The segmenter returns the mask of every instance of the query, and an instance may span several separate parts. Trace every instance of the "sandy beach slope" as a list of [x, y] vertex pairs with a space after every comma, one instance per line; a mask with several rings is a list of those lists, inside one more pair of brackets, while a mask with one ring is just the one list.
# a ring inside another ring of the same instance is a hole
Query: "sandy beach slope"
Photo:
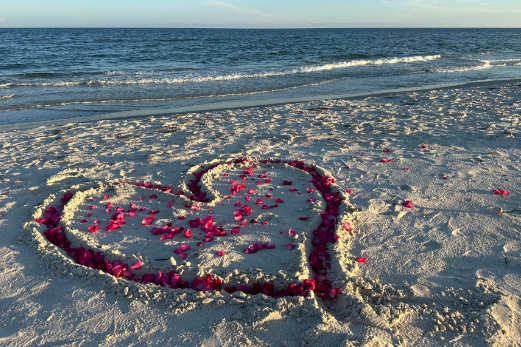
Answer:
[[[107, 120], [1, 132], [0, 149], [0, 343], [4, 345], [68, 344], [81, 345], [327, 346], [348, 345], [517, 345], [521, 337], [521, 85], [515, 83], [408, 92], [350, 100], [344, 99], [135, 119]], [[73, 244], [99, 251], [112, 261], [118, 259], [135, 266], [135, 277], [150, 271], [174, 271], [187, 280], [210, 273], [228, 286], [248, 285], [258, 281], [274, 283], [275, 290], [283, 290], [291, 283], [312, 278], [313, 232], [321, 222], [321, 212], [329, 207], [308, 172], [264, 159], [287, 161], [301, 160], [332, 180], [331, 187], [343, 197], [337, 228], [338, 240], [328, 242], [327, 278], [341, 291], [334, 299], [322, 298], [315, 291], [306, 296], [286, 296], [279, 298], [235, 292], [174, 289], [119, 278], [77, 264], [44, 237], [44, 227], [35, 221], [48, 206], [56, 205], [65, 192], [76, 192], [64, 208], [61, 222]], [[224, 163], [237, 158], [248, 158], [251, 162], [223, 165], [204, 174], [200, 183], [212, 200], [197, 204], [186, 197], [137, 185], [140, 181], [183, 191], [193, 173], [212, 162]], [[193, 219], [211, 217], [228, 235], [212, 235]], [[117, 208], [122, 206], [125, 223], [111, 229]], [[229, 187], [242, 182], [246, 187], [231, 195]], [[98, 232], [87, 230], [97, 224]]]

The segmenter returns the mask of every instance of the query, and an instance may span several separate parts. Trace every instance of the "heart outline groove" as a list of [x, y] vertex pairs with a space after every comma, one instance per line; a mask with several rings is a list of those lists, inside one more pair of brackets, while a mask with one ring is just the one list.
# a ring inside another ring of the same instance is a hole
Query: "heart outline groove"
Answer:
[[26, 228], [30, 232], [31, 238], [36, 243], [39, 253], [54, 258], [52, 263], [59, 266], [57, 259], [65, 262], [76, 270], [81, 270], [81, 275], [92, 276], [96, 274], [107, 275], [117, 282], [123, 279], [127, 284], [134, 283], [140, 285], [166, 287], [177, 289], [192, 289], [196, 291], [224, 291], [229, 293], [240, 292], [253, 295], [262, 293], [270, 297], [307, 296], [311, 293], [323, 299], [336, 299], [341, 292], [340, 288], [335, 288], [328, 277], [331, 261], [330, 248], [337, 242], [340, 232], [349, 231], [341, 220], [348, 210], [347, 203], [347, 196], [338, 189], [335, 181], [324, 169], [298, 160], [266, 159], [262, 160], [241, 158], [225, 161], [216, 160], [198, 165], [188, 171], [178, 190], [162, 185], [140, 182], [132, 183], [123, 181], [115, 182], [113, 186], [130, 185], [178, 197], [189, 203], [205, 204], [210, 205], [218, 201], [217, 195], [208, 184], [203, 186], [205, 175], [220, 166], [227, 165], [237, 167], [244, 165], [280, 165], [295, 168], [309, 175], [314, 188], [324, 200], [325, 208], [321, 213], [320, 224], [312, 229], [310, 244], [311, 250], [306, 250], [307, 266], [312, 277], [296, 282], [289, 282], [285, 288], [277, 289], [268, 281], [234, 285], [223, 283], [221, 279], [210, 274], [188, 278], [183, 278], [173, 270], [166, 273], [145, 273], [139, 276], [134, 273], [132, 265], [118, 259], [109, 258], [102, 252], [82, 247], [73, 247], [68, 237], [69, 230], [62, 220], [64, 209], [78, 192], [83, 192], [89, 189], [88, 185], [74, 186], [56, 195], [51, 195], [35, 212], [33, 221], [26, 223]]

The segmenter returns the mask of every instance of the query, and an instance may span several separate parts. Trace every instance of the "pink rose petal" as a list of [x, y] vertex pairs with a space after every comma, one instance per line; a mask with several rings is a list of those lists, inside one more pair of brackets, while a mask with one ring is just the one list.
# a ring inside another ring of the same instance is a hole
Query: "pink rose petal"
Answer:
[[345, 221], [347, 222], [344, 222], [343, 226], [344, 230], [349, 231], [347, 232], [351, 232], [354, 229], [351, 226], [350, 222], [349, 221]]
[[120, 228], [120, 225], [116, 223], [112, 223], [108, 225], [105, 229], [105, 231], [109, 232]]
[[137, 260], [130, 268], [134, 270], [138, 270], [139, 269], [143, 266], [143, 262], [141, 260]]
[[147, 226], [152, 224], [155, 219], [155, 218], [152, 214], [151, 216], [143, 218], [142, 222], [142, 226], [143, 225]]
[[414, 207], [413, 203], [409, 200], [406, 200], [406, 201], [402, 203], [402, 207], [403, 206], [407, 208], [413, 209]]
[[511, 193], [509, 191], [500, 189], [495, 189], [493, 192], [493, 194], [505, 196], [507, 196]]

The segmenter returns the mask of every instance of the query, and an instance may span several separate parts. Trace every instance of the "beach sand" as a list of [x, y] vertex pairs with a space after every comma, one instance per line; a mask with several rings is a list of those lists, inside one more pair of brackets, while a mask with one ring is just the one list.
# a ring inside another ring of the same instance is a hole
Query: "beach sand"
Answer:
[[[66, 344], [85, 345], [181, 345], [228, 346], [245, 345], [272, 346], [403, 345], [512, 346], [521, 342], [521, 84], [488, 85], [398, 93], [355, 99], [339, 99], [199, 113], [66, 124], [3, 132], [0, 141], [0, 342], [4, 345]], [[326, 204], [306, 172], [284, 164], [262, 163], [264, 159], [288, 161], [301, 160], [337, 181], [331, 185], [344, 198], [340, 211], [336, 242], [328, 243], [329, 261], [328, 278], [341, 292], [335, 299], [321, 298], [314, 294], [278, 298], [234, 292], [175, 289], [130, 281], [79, 265], [43, 237], [44, 227], [34, 220], [70, 190], [76, 194], [63, 210], [62, 222], [73, 243], [104, 252], [109, 259], [121, 259], [130, 264], [143, 261], [143, 268], [166, 272], [174, 269], [188, 279], [210, 273], [231, 285], [270, 280], [279, 288], [314, 276], [308, 260], [312, 249], [312, 231], [317, 227]], [[191, 237], [178, 233], [169, 238], [151, 229], [173, 221], [188, 230], [190, 219], [211, 216], [229, 232], [237, 223], [235, 210], [245, 204], [251, 205], [257, 222], [243, 226], [239, 234], [216, 238], [198, 246], [204, 236], [196, 226]], [[182, 190], [190, 174], [213, 161], [224, 162], [245, 157], [252, 162], [221, 166], [202, 176], [203, 189], [212, 193], [213, 200], [194, 208], [189, 199], [134, 185], [141, 181]], [[117, 206], [129, 207], [131, 202], [143, 210], [117, 230], [104, 231]], [[247, 188], [227, 199], [232, 178], [241, 183], [241, 175], [251, 167]], [[275, 245], [251, 254], [243, 251], [254, 243]], [[186, 259], [173, 251], [186, 242], [191, 248]], [[96, 233], [86, 231], [95, 219], [102, 220]], [[272, 178], [270, 182], [256, 185], [259, 175]], [[278, 207], [261, 209], [263, 205], [272, 206], [276, 198], [283, 200]], [[155, 215], [151, 226], [143, 225], [142, 219]], [[347, 220], [354, 230], [342, 226]]]

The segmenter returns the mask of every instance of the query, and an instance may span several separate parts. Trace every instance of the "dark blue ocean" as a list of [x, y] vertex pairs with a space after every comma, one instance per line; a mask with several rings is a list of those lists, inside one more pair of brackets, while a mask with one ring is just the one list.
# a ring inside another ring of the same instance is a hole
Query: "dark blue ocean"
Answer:
[[305, 29], [285, 30], [169, 29], [0, 29], [0, 125], [62, 119], [81, 120], [115, 113], [132, 115], [169, 113], [177, 110], [221, 108], [376, 93], [385, 91], [470, 83], [478, 81], [511, 80], [521, 79], [521, 29]]

